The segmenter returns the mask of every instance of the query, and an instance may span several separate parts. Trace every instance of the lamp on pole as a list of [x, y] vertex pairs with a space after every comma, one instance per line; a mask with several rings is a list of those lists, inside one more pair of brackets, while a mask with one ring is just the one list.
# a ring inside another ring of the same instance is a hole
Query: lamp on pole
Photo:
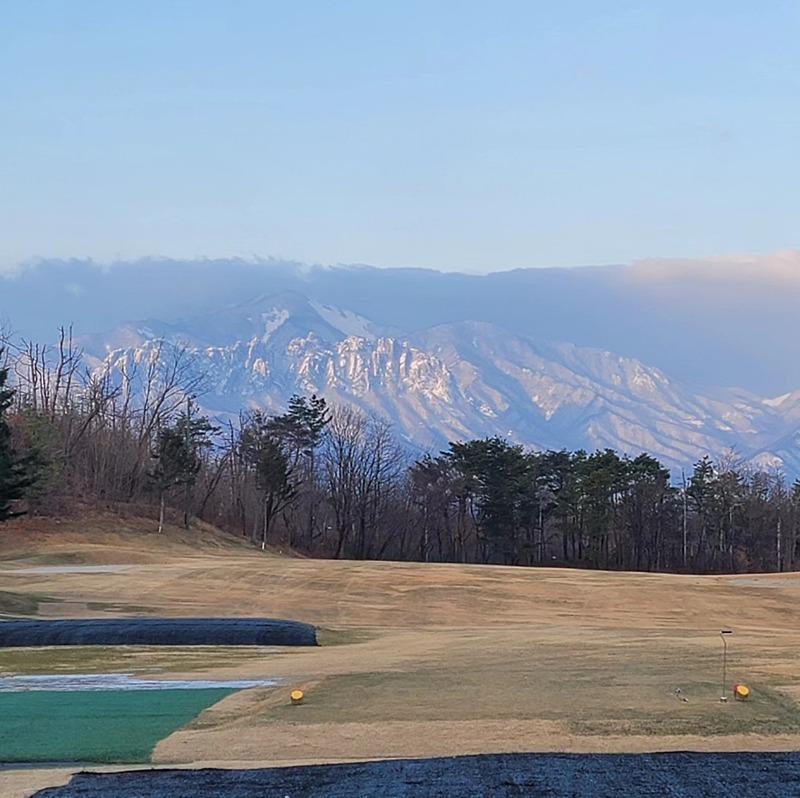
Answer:
[[722, 686], [722, 690], [720, 700], [722, 702], [727, 702], [726, 688], [727, 672], [726, 674], [727, 664], [727, 645], [726, 636], [732, 634], [732, 630], [721, 630], [720, 634], [723, 644], [723, 665]]

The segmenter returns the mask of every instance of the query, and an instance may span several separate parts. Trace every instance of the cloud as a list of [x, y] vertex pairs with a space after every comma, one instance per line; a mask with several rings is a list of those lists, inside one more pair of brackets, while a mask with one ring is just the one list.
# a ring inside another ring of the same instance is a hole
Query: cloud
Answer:
[[629, 270], [629, 277], [636, 283], [676, 283], [691, 280], [713, 281], [727, 284], [747, 282], [800, 286], [800, 250], [786, 249], [769, 256], [731, 255], [692, 259], [666, 258], [653, 258], [634, 261]]

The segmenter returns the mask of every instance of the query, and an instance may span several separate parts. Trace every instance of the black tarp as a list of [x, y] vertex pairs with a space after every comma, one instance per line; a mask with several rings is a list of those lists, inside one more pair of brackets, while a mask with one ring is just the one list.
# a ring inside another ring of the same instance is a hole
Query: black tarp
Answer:
[[89, 646], [149, 645], [160, 646], [228, 645], [289, 646], [317, 646], [315, 626], [290, 620], [243, 618], [231, 619], [209, 618], [117, 618], [111, 619], [32, 621], [0, 621], [0, 647]]
[[46, 789], [35, 794], [35, 798], [144, 798], [326, 798], [402, 798], [567, 798], [637, 798], [659, 796], [674, 798], [797, 798], [800, 794], [800, 753], [745, 753], [723, 754], [663, 753], [657, 754], [621, 755], [518, 754], [459, 757], [423, 760], [405, 760], [253, 770], [159, 770], [113, 773], [77, 774], [67, 786]]

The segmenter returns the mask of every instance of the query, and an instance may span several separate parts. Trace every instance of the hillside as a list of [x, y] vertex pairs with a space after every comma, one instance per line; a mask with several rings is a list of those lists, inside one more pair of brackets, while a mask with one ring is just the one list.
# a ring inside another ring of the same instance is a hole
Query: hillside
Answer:
[[160, 536], [157, 531], [157, 521], [141, 512], [143, 508], [120, 505], [118, 512], [84, 509], [77, 505], [69, 512], [57, 517], [25, 516], [5, 523], [0, 529], [0, 561], [18, 563], [29, 562], [44, 565], [100, 565], [117, 562], [123, 554], [130, 563], [159, 562], [164, 556], [190, 552], [207, 555], [217, 552], [248, 552], [253, 547], [243, 539], [200, 521], [193, 522], [191, 530], [167, 521]]

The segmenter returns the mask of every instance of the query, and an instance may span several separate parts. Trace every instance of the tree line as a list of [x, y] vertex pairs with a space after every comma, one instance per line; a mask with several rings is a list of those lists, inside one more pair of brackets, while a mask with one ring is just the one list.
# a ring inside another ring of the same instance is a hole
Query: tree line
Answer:
[[249, 539], [255, 546], [279, 545], [320, 557], [543, 566], [552, 565], [608, 569], [708, 573], [795, 570], [800, 562], [800, 480], [790, 484], [781, 472], [749, 469], [730, 458], [701, 458], [676, 486], [659, 460], [645, 453], [633, 458], [612, 451], [531, 451], [498, 438], [451, 443], [443, 452], [412, 456], [386, 421], [348, 405], [331, 407], [318, 396], [293, 396], [282, 414], [255, 409], [221, 423], [201, 414], [194, 398], [203, 391], [203, 376], [194, 374], [187, 352], [166, 344], [107, 369], [89, 369], [66, 329], [54, 347], [6, 341], [0, 352], [0, 523], [20, 513], [58, 514], [78, 502], [97, 507], [133, 504], [158, 520], [159, 531], [167, 518], [188, 527], [198, 518]]

